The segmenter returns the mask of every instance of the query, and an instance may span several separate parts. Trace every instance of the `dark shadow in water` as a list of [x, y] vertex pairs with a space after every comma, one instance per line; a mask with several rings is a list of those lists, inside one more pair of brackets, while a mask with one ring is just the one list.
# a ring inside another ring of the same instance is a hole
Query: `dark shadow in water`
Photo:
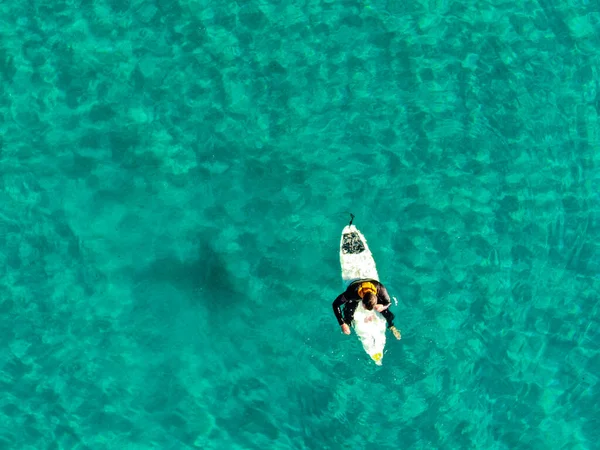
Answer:
[[157, 259], [139, 272], [135, 278], [135, 283], [166, 283], [188, 294], [193, 304], [202, 304], [206, 302], [212, 292], [222, 296], [226, 295], [228, 303], [240, 297], [238, 294], [240, 290], [236, 288], [232, 276], [222, 255], [208, 244], [204, 243], [199, 246], [197, 259], [184, 261], [174, 256], [167, 256]]

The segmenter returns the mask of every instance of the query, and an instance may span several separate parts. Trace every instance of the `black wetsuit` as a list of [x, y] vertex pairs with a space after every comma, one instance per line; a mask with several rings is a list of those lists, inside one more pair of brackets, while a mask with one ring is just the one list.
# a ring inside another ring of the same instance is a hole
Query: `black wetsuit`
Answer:
[[[385, 287], [377, 281], [366, 279], [360, 280], [349, 285], [345, 292], [338, 296], [333, 303], [333, 310], [340, 326], [344, 323], [350, 325], [353, 319], [354, 313], [360, 301], [362, 300], [358, 294], [358, 289], [362, 282], [368, 281], [374, 284], [377, 289], [377, 303], [386, 306], [391, 304], [389, 295]], [[388, 328], [393, 326], [394, 315], [388, 308], [381, 312], [387, 322]], [[343, 315], [340, 307], [345, 304]]]

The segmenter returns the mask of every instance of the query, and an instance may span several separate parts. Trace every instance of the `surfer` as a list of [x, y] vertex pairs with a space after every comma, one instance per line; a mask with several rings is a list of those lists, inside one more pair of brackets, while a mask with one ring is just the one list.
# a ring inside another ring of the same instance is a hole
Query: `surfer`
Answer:
[[[375, 310], [381, 313], [386, 320], [388, 327], [397, 339], [401, 338], [400, 331], [393, 325], [394, 314], [388, 309], [391, 304], [389, 295], [384, 285], [377, 281], [372, 279], [366, 279], [354, 282], [349, 285], [345, 292], [339, 295], [332, 304], [334, 313], [343, 332], [347, 335], [351, 333], [350, 328], [354, 315], [354, 313], [361, 300], [366, 310]], [[345, 304], [343, 315], [341, 308]]]

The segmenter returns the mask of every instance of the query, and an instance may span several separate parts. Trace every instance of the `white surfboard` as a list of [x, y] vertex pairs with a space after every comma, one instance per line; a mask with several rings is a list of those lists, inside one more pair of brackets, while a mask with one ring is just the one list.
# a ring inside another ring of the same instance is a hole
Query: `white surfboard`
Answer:
[[[379, 280], [375, 262], [366, 240], [362, 233], [353, 225], [349, 225], [343, 228], [340, 245], [340, 259], [344, 289], [352, 283], [362, 279], [370, 279]], [[376, 364], [381, 365], [386, 339], [386, 320], [380, 313], [374, 310], [370, 311], [366, 310], [360, 302], [355, 312], [352, 325], [366, 352]]]

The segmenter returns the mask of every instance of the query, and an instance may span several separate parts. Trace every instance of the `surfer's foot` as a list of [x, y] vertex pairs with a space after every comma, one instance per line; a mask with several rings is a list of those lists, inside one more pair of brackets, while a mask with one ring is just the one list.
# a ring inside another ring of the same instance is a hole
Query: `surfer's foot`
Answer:
[[352, 334], [351, 333], [349, 325], [344, 323], [341, 327], [344, 334], [348, 335]]
[[391, 326], [390, 329], [394, 335], [397, 340], [399, 340], [401, 339], [401, 335], [400, 330], [398, 330], [395, 326]]

